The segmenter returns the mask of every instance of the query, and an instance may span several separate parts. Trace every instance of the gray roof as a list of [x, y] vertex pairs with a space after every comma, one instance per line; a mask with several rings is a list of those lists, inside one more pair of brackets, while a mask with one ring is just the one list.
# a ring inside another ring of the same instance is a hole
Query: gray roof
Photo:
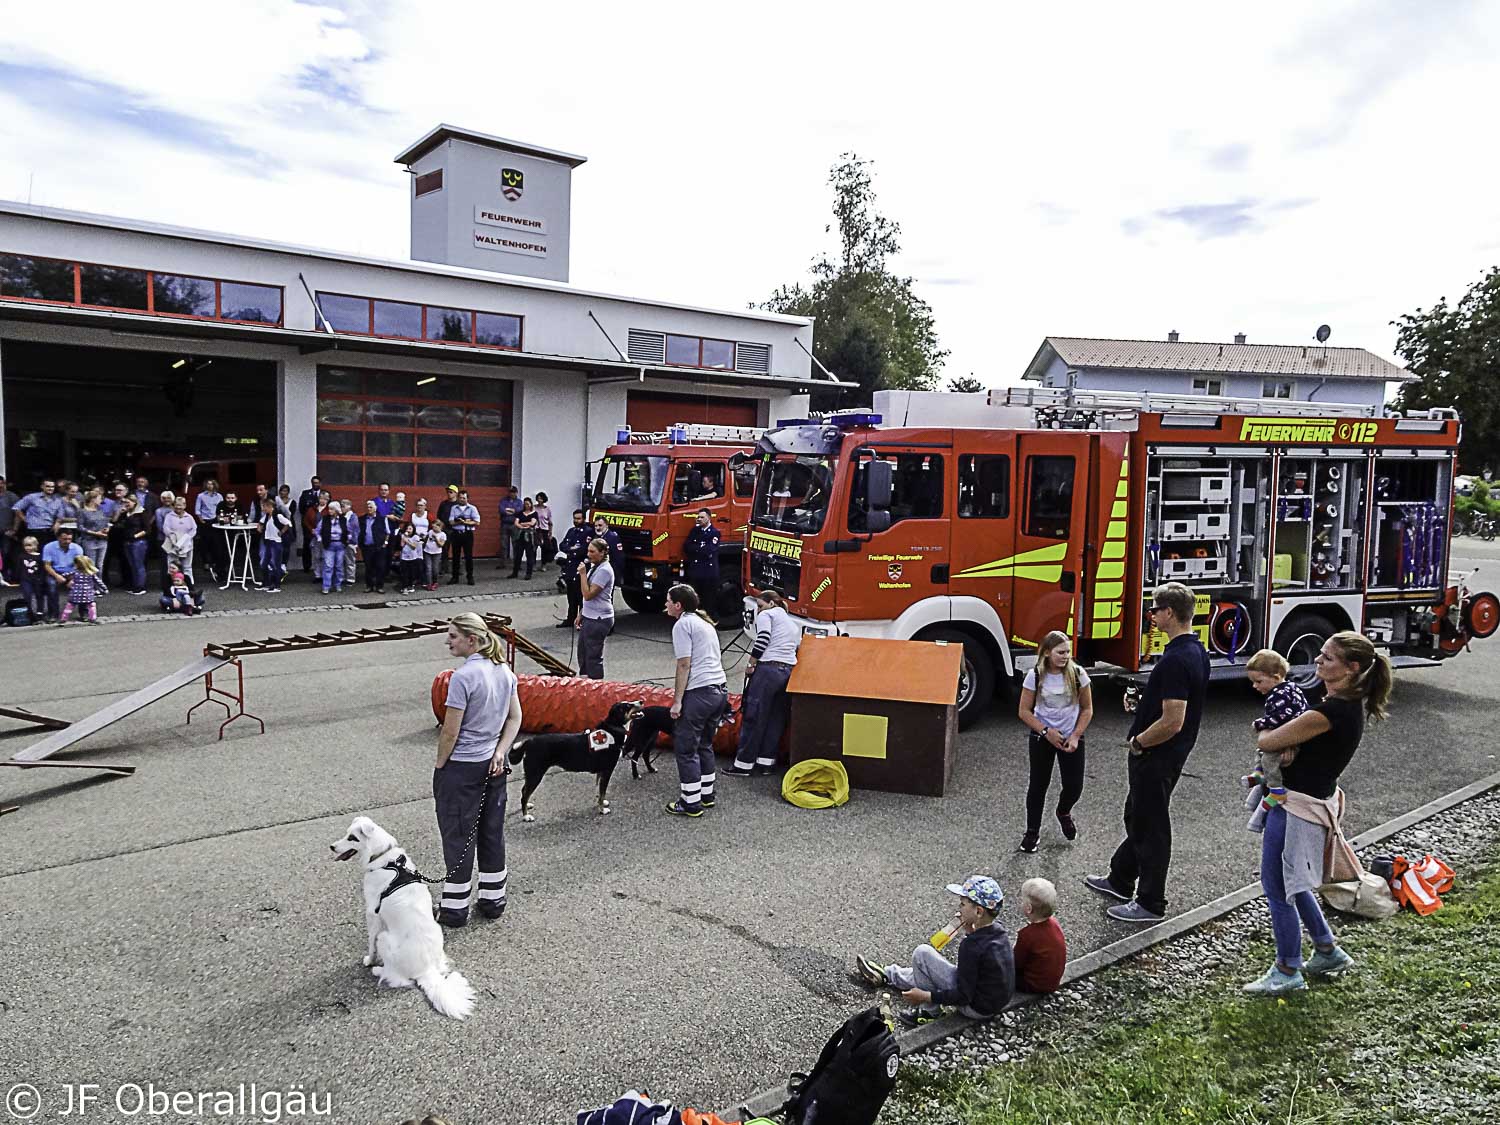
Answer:
[[457, 139], [518, 154], [564, 163], [575, 168], [588, 160], [582, 156], [445, 124], [439, 124], [395, 158], [396, 163], [408, 166], [448, 139]]
[[1072, 368], [1266, 375], [1312, 376], [1336, 379], [1373, 379], [1383, 381], [1405, 381], [1414, 377], [1408, 372], [1362, 348], [1326, 346], [1314, 343], [1303, 345], [1245, 344], [1211, 342], [1100, 339], [1046, 336], [1024, 377], [1039, 381], [1055, 355]]

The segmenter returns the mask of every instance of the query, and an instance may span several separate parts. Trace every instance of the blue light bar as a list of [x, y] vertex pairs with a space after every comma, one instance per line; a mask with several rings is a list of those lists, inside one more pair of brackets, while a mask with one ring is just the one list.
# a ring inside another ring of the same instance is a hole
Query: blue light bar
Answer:
[[668, 442], [674, 444], [684, 444], [688, 441], [686, 426], [671, 426], [668, 431]]
[[829, 423], [841, 429], [853, 428], [864, 426], [879, 426], [883, 420], [883, 416], [879, 414], [866, 412], [853, 412], [831, 415], [828, 420]]
[[616, 444], [629, 444], [631, 439], [631, 429], [627, 426], [617, 428], [616, 437]]
[[794, 419], [778, 419], [775, 424], [776, 427], [782, 427], [811, 425], [818, 424], [817, 419], [807, 418], [796, 418]]

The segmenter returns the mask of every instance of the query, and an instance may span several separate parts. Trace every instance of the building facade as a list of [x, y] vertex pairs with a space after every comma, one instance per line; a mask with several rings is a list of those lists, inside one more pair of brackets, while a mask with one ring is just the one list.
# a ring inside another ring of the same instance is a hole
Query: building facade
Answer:
[[1229, 343], [1180, 341], [1174, 331], [1166, 340], [1120, 340], [1060, 337], [1046, 337], [1022, 377], [1050, 388], [1089, 390], [1116, 390], [1245, 398], [1287, 399], [1382, 406], [1400, 383], [1411, 377], [1405, 370], [1361, 348], [1334, 348], [1323, 344], [1293, 345], [1249, 344], [1242, 334]]
[[[583, 159], [441, 126], [398, 159], [415, 162], [411, 184], [414, 261], [389, 261], [114, 217], [0, 202], [0, 462], [17, 491], [33, 487], [42, 476], [106, 480], [149, 466], [155, 482], [180, 478], [192, 464], [218, 464], [233, 486], [288, 483], [299, 493], [314, 473], [338, 496], [363, 500], [381, 483], [437, 501], [449, 482], [467, 488], [490, 524], [504, 485], [548, 492], [555, 512], [576, 504], [588, 461], [599, 456], [623, 424], [649, 429], [670, 420], [762, 425], [805, 410], [811, 372], [812, 324], [808, 319], [600, 294], [567, 283], [567, 199], [544, 194], [567, 190], [567, 177], [537, 174], [549, 159], [571, 172]], [[489, 270], [441, 261], [451, 243], [492, 264]], [[512, 201], [493, 167], [521, 175], [522, 195]], [[427, 229], [433, 195], [447, 211], [441, 237]], [[516, 253], [479, 241], [493, 231], [522, 246]], [[499, 541], [492, 525], [477, 544], [492, 553]], [[541, 222], [531, 234], [505, 223]]]

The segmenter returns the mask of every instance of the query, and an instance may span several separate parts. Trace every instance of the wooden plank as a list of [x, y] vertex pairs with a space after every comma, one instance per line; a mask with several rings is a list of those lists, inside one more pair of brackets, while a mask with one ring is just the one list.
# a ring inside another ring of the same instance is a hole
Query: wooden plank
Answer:
[[68, 721], [37, 714], [23, 708], [16, 708], [0, 706], [0, 716], [12, 718], [55, 730], [59, 730], [71, 725]]
[[228, 664], [227, 659], [214, 655], [205, 655], [197, 660], [89, 716], [18, 752], [10, 758], [12, 762], [33, 762], [45, 759], [187, 685]]
[[0, 762], [0, 767], [10, 767], [24, 769], [52, 768], [101, 770], [120, 775], [132, 775], [137, 767], [131, 765], [69, 761], [48, 761], [26, 762], [9, 760]]

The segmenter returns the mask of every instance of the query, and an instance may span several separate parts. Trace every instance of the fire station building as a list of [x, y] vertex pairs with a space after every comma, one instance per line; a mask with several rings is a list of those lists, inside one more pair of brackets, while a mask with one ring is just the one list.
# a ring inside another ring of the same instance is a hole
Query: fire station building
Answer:
[[[450, 482], [463, 486], [488, 517], [508, 483], [547, 492], [560, 519], [577, 502], [584, 464], [613, 443], [618, 426], [657, 430], [676, 420], [759, 426], [804, 411], [811, 379], [812, 321], [749, 311], [723, 311], [587, 291], [568, 284], [571, 176], [585, 158], [446, 126], [434, 129], [395, 159], [410, 175], [411, 261], [388, 261], [142, 221], [0, 201], [0, 462], [17, 492], [31, 490], [42, 476], [107, 480], [144, 467], [160, 488], [212, 471], [231, 487], [286, 482], [298, 493], [315, 473], [334, 494], [362, 500], [381, 482], [437, 500]], [[492, 554], [499, 539], [492, 525], [477, 546]]]

